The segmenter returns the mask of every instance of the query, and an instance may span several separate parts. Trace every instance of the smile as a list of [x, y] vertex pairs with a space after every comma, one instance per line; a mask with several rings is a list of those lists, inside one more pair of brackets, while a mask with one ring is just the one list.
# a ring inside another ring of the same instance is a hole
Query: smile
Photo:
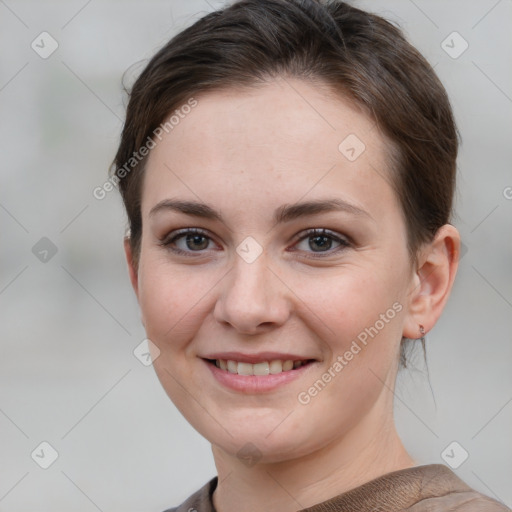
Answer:
[[208, 362], [225, 371], [234, 374], [249, 376], [262, 376], [279, 374], [285, 372], [291, 371], [307, 364], [312, 361], [308, 359], [302, 360], [278, 360], [280, 359], [259, 362], [254, 364], [228, 359], [207, 359]]
[[223, 387], [234, 391], [251, 394], [271, 392], [304, 377], [305, 374], [311, 374], [321, 363], [320, 359], [312, 358], [312, 354], [269, 351], [262, 351], [250, 354], [238, 351], [221, 351], [199, 355], [202, 362], [212, 377]]

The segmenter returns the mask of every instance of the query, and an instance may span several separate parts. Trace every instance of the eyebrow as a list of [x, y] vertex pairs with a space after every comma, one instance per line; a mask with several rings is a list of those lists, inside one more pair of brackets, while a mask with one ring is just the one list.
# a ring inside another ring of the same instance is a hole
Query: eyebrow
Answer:
[[[282, 223], [289, 222], [298, 218], [308, 216], [335, 211], [340, 211], [348, 213], [358, 217], [366, 217], [374, 221], [372, 216], [366, 211], [344, 200], [337, 198], [330, 198], [326, 199], [314, 200], [289, 205], [285, 204], [279, 207], [275, 211], [273, 221], [275, 225]], [[149, 218], [160, 212], [170, 210], [197, 217], [225, 222], [221, 214], [211, 207], [203, 203], [192, 201], [166, 199], [155, 205], [149, 212]]]

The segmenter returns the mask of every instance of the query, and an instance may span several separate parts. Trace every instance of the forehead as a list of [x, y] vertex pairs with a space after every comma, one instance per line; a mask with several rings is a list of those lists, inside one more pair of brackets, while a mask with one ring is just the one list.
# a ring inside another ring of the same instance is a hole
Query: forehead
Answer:
[[396, 201], [389, 183], [387, 143], [373, 121], [350, 102], [322, 87], [296, 79], [282, 78], [264, 85], [246, 89], [213, 91], [194, 96], [197, 104], [170, 129], [164, 132], [151, 152], [147, 162], [142, 199], [143, 217], [158, 202], [170, 196], [177, 196], [214, 203], [222, 208], [237, 203], [245, 209], [275, 207], [276, 202], [294, 202], [306, 195], [311, 199], [336, 192], [379, 215], [379, 204], [385, 208], [396, 207]]

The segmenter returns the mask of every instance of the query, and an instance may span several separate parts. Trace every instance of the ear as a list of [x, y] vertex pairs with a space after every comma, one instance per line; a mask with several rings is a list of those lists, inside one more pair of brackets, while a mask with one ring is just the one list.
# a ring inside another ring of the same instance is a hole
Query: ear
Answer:
[[124, 247], [129, 274], [131, 283], [138, 300], [138, 270], [135, 266], [134, 261], [132, 250], [130, 242], [130, 237], [126, 236], [124, 239]]
[[450, 224], [444, 224], [437, 232], [432, 242], [428, 244], [420, 251], [417, 267], [414, 272], [409, 291], [408, 312], [404, 325], [403, 336], [412, 339], [416, 339], [421, 337], [419, 325], [424, 327], [425, 333], [431, 330], [440, 316], [449, 297], [458, 267], [460, 251], [460, 236], [458, 230]]

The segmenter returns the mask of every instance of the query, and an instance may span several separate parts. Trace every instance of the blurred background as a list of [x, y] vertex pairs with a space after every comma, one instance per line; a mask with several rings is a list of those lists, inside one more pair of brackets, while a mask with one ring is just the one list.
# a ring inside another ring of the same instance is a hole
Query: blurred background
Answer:
[[[57, 510], [91, 511], [158, 512], [180, 503], [216, 474], [209, 443], [190, 427], [168, 399], [150, 366], [142, 359], [144, 334], [136, 300], [129, 282], [121, 244], [127, 221], [116, 189], [100, 201], [93, 196], [94, 188], [104, 183], [119, 140], [126, 100], [122, 90], [122, 75], [130, 85], [150, 57], [176, 33], [224, 3], [211, 0], [70, 0], [64, 1], [0, 0], [0, 138], [1, 156], [0, 220], [1, 224], [0, 265], [1, 356], [0, 361], [0, 511]], [[511, 0], [385, 0], [352, 1], [355, 6], [374, 11], [399, 24], [410, 40], [431, 62], [449, 93], [463, 140], [458, 165], [458, 188], [455, 223], [465, 244], [455, 286], [442, 318], [427, 336], [428, 375], [419, 349], [412, 358], [412, 366], [399, 374], [396, 392], [396, 422], [407, 449], [422, 464], [448, 464], [470, 486], [512, 507], [512, 242], [512, 66]]]

